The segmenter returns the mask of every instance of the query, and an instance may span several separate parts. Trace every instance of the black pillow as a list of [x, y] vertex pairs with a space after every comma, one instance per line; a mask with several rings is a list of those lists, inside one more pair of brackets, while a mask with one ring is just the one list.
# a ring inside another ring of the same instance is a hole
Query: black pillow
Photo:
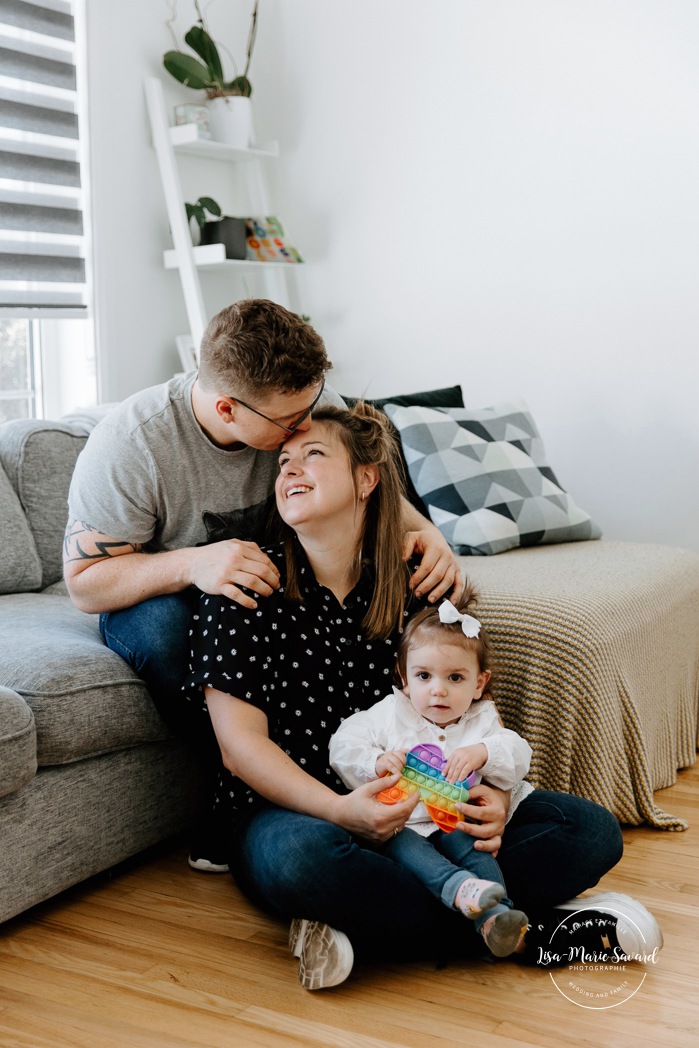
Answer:
[[[366, 402], [383, 411], [385, 404], [390, 403], [405, 407], [417, 406], [439, 408], [464, 407], [463, 394], [460, 384], [447, 388], [393, 396], [387, 396], [376, 399], [363, 398]], [[390, 426], [394, 433], [400, 453], [405, 481], [407, 498], [415, 508], [429, 520], [429, 513], [426, 506], [416, 491], [412, 482], [404, 455], [403, 448], [399, 433], [391, 421]], [[349, 407], [357, 403], [358, 398], [345, 396], [341, 394], [342, 398]]]

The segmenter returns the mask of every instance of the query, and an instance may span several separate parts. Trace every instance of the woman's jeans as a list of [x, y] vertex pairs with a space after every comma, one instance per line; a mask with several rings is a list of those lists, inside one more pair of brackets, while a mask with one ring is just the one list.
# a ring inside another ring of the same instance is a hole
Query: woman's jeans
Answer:
[[[347, 933], [358, 956], [407, 958], [472, 954], [485, 950], [480, 937], [465, 933], [463, 915], [441, 904], [410, 872], [332, 823], [270, 805], [257, 812], [237, 834], [232, 869], [242, 889], [260, 905], [286, 919], [297, 917], [322, 921]], [[539, 913], [594, 886], [622, 857], [622, 836], [614, 815], [597, 804], [571, 795], [536, 790], [519, 805], [506, 828], [497, 859], [514, 906], [524, 911], [534, 924]]]

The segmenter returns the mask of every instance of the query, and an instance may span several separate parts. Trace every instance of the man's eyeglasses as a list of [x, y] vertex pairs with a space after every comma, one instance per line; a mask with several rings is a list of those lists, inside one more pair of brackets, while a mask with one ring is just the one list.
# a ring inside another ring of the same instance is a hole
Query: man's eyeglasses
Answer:
[[238, 397], [232, 394], [230, 395], [230, 399], [235, 401], [242, 406], [272, 424], [283, 430], [287, 439], [309, 416], [318, 403], [324, 390], [325, 378], [323, 378], [320, 387], [319, 391], [312, 403], [291, 425], [284, 425], [269, 417], [257, 409], [244, 402]]

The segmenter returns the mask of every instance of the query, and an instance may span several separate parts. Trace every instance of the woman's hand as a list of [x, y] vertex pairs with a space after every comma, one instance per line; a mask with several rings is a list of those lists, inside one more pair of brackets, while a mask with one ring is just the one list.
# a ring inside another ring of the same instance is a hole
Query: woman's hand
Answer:
[[406, 800], [389, 805], [378, 800], [377, 795], [383, 790], [396, 785], [400, 777], [397, 773], [365, 784], [356, 788], [351, 793], [337, 797], [332, 821], [354, 835], [376, 843], [384, 842], [404, 828], [408, 818], [421, 799], [417, 791]]
[[509, 791], [502, 791], [482, 783], [473, 787], [469, 792], [469, 802], [465, 804], [457, 803], [455, 808], [469, 821], [458, 822], [456, 831], [464, 832], [475, 838], [474, 846], [476, 850], [488, 852], [496, 857], [501, 846], [506, 817], [509, 807]]

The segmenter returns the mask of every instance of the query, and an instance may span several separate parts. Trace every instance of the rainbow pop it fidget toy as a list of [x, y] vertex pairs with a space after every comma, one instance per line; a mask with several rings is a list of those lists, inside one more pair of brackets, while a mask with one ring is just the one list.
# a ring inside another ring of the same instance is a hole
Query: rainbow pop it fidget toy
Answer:
[[477, 777], [475, 771], [465, 779], [450, 784], [444, 777], [444, 768], [447, 762], [440, 747], [434, 744], [416, 745], [408, 752], [399, 782], [394, 786], [378, 793], [378, 799], [387, 804], [396, 804], [418, 790], [432, 821], [445, 832], [452, 832], [463, 817], [456, 809], [456, 803], [465, 803], [469, 796], [469, 788], [475, 784]]

